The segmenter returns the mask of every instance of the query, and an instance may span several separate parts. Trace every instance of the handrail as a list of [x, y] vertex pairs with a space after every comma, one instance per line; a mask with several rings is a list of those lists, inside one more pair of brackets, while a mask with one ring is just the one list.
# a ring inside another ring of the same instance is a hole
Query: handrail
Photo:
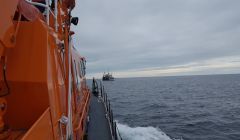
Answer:
[[42, 3], [34, 2], [27, 0], [25, 0], [26, 2], [32, 5], [40, 6], [45, 8], [49, 8], [48, 7], [47, 5]]
[[58, 3], [57, 2], [59, 1], [55, 0], [54, 1], [54, 12], [55, 26], [55, 30], [57, 33], [58, 27], [58, 22], [57, 18], [58, 14], [58, 4], [57, 6]]
[[[114, 121], [113, 117], [113, 113], [111, 107], [110, 102], [107, 96], [107, 93], [105, 92], [104, 85], [103, 87], [101, 80], [100, 83], [100, 92], [102, 93], [98, 94], [100, 97], [104, 105], [107, 116], [108, 124], [109, 122], [110, 131], [112, 138], [112, 140], [122, 140], [122, 138], [120, 134], [119, 129], [118, 129], [116, 121]], [[97, 81], [95, 80], [92, 81], [97, 83]]]
[[69, 121], [69, 123], [67, 125], [67, 140], [70, 139], [71, 139], [72, 135], [72, 131], [73, 133], [72, 128], [72, 106], [71, 108], [72, 104], [72, 83], [71, 68], [71, 49], [72, 45], [71, 42], [71, 38], [69, 38], [68, 53], [68, 57], [67, 55], [68, 59], [68, 116], [67, 114]]
[[118, 128], [116, 123], [116, 127], [117, 133], [116, 131], [117, 137], [117, 138], [121, 138], [119, 139], [122, 140], [122, 138], [120, 134], [119, 128]]
[[58, 30], [58, 25], [57, 21], [58, 23], [57, 19], [58, 13], [58, 9], [57, 0], [54, 0], [54, 13], [49, 6], [49, 0], [45, 0], [46, 4], [41, 3], [37, 2], [33, 2], [29, 0], [25, 0], [26, 2], [32, 5], [43, 7], [46, 9], [46, 18], [48, 26], [49, 24], [49, 14], [51, 13], [53, 15], [54, 19], [54, 26], [56, 33]]
[[[90, 95], [91, 94], [87, 93], [85, 102], [83, 106], [84, 106], [83, 109], [82, 113], [83, 111], [82, 115], [81, 113], [80, 121], [84, 119], [84, 115], [86, 115], [87, 111], [87, 106], [89, 102]], [[79, 123], [75, 129], [74, 127], [74, 131], [78, 130], [81, 126], [81, 123]]]
[[34, 2], [27, 0], [25, 0], [26, 2], [32, 5], [44, 7], [46, 9], [47, 13], [46, 14], [47, 18], [46, 16], [48, 26], [49, 24], [49, 12], [51, 11], [49, 6], [47, 5], [49, 5], [49, 1], [47, 0], [45, 0], [46, 4], [38, 3], [39, 2]]

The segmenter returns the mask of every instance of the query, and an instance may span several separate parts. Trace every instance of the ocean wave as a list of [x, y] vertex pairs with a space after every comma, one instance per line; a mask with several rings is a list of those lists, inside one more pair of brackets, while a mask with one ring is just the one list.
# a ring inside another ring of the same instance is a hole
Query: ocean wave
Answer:
[[123, 140], [173, 140], [158, 128], [150, 127], [152, 126], [146, 127], [131, 127], [125, 124], [122, 124], [118, 123], [117, 126], [118, 124], [119, 131]]

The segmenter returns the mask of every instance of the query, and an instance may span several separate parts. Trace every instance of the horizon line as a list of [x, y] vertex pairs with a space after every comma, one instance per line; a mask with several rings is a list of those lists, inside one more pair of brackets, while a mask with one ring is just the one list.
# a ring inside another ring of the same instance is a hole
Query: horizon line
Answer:
[[[160, 77], [158, 78], [163, 77], [181, 77], [196, 76], [210, 76], [225, 75], [240, 75], [240, 73], [217, 73], [215, 74], [191, 74], [187, 75], [189, 74], [183, 75], [185, 74], [181, 75], [165, 75], [159, 76], [161, 75], [151, 76], [140, 76], [126, 77], [113, 77], [116, 79], [120, 79], [135, 78], [156, 78]], [[96, 77], [88, 78], [86, 77], [87, 80], [89, 80], [93, 78], [100, 79], [102, 78], [100, 77]]]

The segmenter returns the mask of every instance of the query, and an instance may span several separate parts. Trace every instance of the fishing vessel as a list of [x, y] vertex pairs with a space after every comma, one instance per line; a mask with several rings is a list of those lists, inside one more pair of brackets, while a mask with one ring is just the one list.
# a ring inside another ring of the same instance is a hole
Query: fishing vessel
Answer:
[[104, 81], [114, 81], [114, 77], [112, 75], [112, 73], [111, 75], [108, 71], [108, 73], [104, 73], [102, 79]]
[[117, 130], [117, 125], [113, 118], [111, 106], [103, 87], [94, 78], [92, 92], [86, 84], [86, 60], [76, 49], [72, 41], [74, 32], [70, 30], [71, 24], [78, 25], [78, 18], [71, 15], [71, 12], [75, 6], [75, 0], [1, 0], [0, 3], [0, 96], [0, 140], [20, 140], [82, 140], [117, 140], [121, 139], [120, 135]]

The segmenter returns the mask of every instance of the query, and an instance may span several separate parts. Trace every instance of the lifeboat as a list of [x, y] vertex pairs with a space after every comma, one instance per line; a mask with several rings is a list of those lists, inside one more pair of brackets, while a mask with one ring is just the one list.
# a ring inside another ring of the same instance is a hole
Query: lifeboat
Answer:
[[[84, 57], [79, 54], [72, 42], [72, 37], [75, 33], [70, 30], [71, 24], [78, 25], [78, 18], [70, 15], [75, 5], [75, 0], [0, 0], [0, 82], [0, 140], [16, 140], [20, 139], [25, 140], [71, 140], [96, 139], [99, 135], [99, 139], [111, 139], [118, 140], [120, 136], [116, 136], [116, 122], [114, 123], [111, 113], [110, 105], [105, 94], [100, 90], [98, 96], [94, 96], [89, 89], [86, 83], [86, 61]], [[99, 115], [105, 116], [103, 125]], [[97, 108], [90, 108], [90, 103]], [[99, 130], [97, 133], [93, 130]]]

